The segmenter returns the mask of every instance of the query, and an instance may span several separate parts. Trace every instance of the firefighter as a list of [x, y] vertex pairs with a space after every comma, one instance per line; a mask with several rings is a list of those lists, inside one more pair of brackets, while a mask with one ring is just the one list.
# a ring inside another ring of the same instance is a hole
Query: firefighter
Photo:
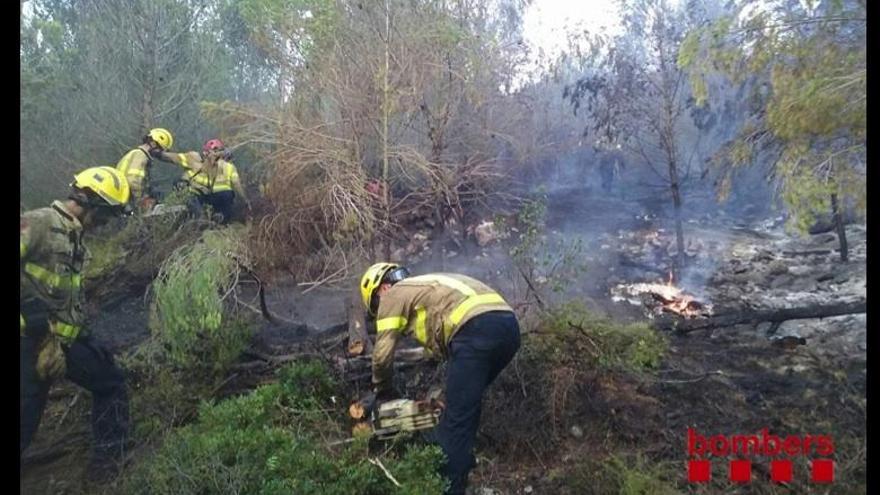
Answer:
[[52, 206], [24, 212], [20, 217], [20, 456], [25, 452], [38, 428], [52, 382], [64, 376], [92, 393], [93, 402], [91, 417], [94, 443], [89, 474], [91, 478], [98, 479], [112, 472], [126, 442], [129, 420], [129, 406], [123, 373], [115, 364], [109, 351], [91, 337], [84, 327], [82, 277], [88, 253], [83, 243], [83, 229], [91, 229], [122, 213], [131, 195], [125, 176], [112, 167], [96, 167], [87, 169], [75, 175], [67, 201], [53, 201]]
[[236, 166], [228, 159], [224, 144], [218, 139], [210, 139], [203, 145], [201, 153], [197, 152], [175, 153], [160, 152], [158, 156], [161, 160], [178, 164], [185, 169], [183, 179], [187, 184], [189, 191], [195, 195], [200, 206], [210, 206], [214, 211], [222, 216], [221, 223], [226, 224], [231, 216], [233, 203], [237, 193], [246, 204], [249, 211], [253, 209], [242, 186]]
[[370, 316], [376, 319], [377, 340], [373, 352], [373, 386], [377, 401], [391, 400], [394, 350], [399, 338], [410, 335], [430, 353], [448, 359], [446, 383], [446, 406], [437, 429], [437, 438], [447, 458], [441, 473], [450, 480], [449, 494], [464, 494], [469, 472], [475, 465], [473, 449], [480, 418], [482, 397], [485, 390], [512, 359], [520, 345], [520, 333], [517, 320], [511, 308], [500, 295], [478, 280], [459, 274], [437, 273], [411, 277], [407, 268], [391, 263], [378, 263], [370, 267], [362, 277], [360, 285], [361, 296]]
[[173, 136], [168, 130], [161, 128], [153, 128], [144, 137], [141, 145], [129, 151], [118, 161], [116, 168], [126, 177], [130, 189], [132, 206], [142, 210], [148, 210], [156, 201], [152, 196], [150, 180], [150, 174], [152, 166], [152, 158], [157, 152], [170, 150], [173, 143]]

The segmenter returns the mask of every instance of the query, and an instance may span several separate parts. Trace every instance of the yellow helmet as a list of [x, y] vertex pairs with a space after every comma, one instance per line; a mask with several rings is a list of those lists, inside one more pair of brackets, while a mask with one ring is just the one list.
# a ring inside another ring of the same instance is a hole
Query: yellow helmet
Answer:
[[129, 185], [124, 175], [112, 167], [106, 166], [94, 167], [86, 169], [75, 175], [74, 180], [71, 186], [77, 188], [92, 191], [106, 202], [109, 206], [123, 206], [128, 203], [130, 196], [130, 190]]
[[[376, 308], [373, 308], [371, 304], [375, 290], [384, 282], [396, 282], [410, 275], [408, 270], [397, 264], [384, 262], [382, 263], [377, 263], [368, 268], [361, 279], [360, 286], [361, 295], [366, 308], [369, 313], [374, 316]], [[390, 280], [385, 280], [386, 275], [393, 270], [400, 272], [391, 275], [396, 275]]]
[[167, 130], [163, 128], [153, 128], [148, 132], [148, 136], [158, 144], [163, 150], [167, 150], [171, 148], [173, 144], [173, 137], [171, 133]]

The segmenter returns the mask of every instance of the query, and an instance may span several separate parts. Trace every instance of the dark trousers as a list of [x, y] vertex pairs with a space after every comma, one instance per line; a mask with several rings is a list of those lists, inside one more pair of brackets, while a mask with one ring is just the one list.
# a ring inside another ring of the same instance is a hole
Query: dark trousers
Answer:
[[520, 330], [515, 316], [512, 312], [499, 311], [481, 314], [468, 321], [451, 340], [449, 347], [449, 357], [446, 388], [446, 407], [437, 429], [437, 439], [447, 458], [441, 472], [451, 483], [448, 494], [464, 494], [469, 472], [475, 465], [473, 450], [480, 419], [482, 397], [485, 390], [512, 359], [520, 345]]
[[234, 191], [229, 190], [208, 194], [204, 194], [196, 196], [201, 207], [210, 206], [214, 212], [218, 214], [222, 217], [221, 221], [222, 225], [228, 223], [232, 215], [232, 211], [235, 195]]
[[[129, 406], [123, 372], [114, 364], [110, 353], [89, 337], [84, 337], [75, 341], [65, 352], [67, 370], [65, 376], [73, 382], [91, 392], [93, 400], [91, 420], [95, 444], [95, 457], [108, 460], [118, 458], [122, 452], [128, 431], [129, 421]], [[37, 374], [36, 367], [37, 352], [40, 339], [32, 336], [22, 336], [20, 340], [20, 455], [25, 451], [38, 429], [47, 400], [51, 382], [40, 378]]]

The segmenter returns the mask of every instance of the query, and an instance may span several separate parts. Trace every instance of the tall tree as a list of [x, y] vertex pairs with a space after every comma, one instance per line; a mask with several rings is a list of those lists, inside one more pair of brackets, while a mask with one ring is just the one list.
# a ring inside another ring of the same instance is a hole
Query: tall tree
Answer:
[[566, 89], [564, 96], [570, 100], [576, 112], [584, 106], [593, 120], [583, 134], [601, 145], [613, 147], [620, 145], [639, 158], [655, 172], [668, 188], [673, 206], [677, 253], [672, 266], [676, 278], [684, 263], [685, 240], [682, 218], [682, 184], [689, 174], [695, 153], [683, 144], [692, 141], [698, 132], [688, 110], [692, 106], [686, 75], [676, 64], [678, 48], [690, 21], [681, 6], [674, 6], [666, 0], [622, 0], [619, 11], [625, 12], [622, 19], [623, 33], [608, 40], [597, 39], [594, 51], [597, 60], [576, 83]]

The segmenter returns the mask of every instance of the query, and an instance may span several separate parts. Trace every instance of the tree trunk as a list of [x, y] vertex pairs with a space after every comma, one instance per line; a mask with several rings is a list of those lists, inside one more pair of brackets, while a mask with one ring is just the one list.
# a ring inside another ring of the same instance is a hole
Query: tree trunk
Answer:
[[685, 319], [673, 316], [665, 316], [656, 319], [653, 324], [654, 328], [661, 330], [674, 330], [679, 333], [688, 333], [692, 331], [732, 326], [740, 324], [766, 322], [783, 322], [788, 320], [818, 318], [866, 313], [866, 301], [857, 301], [855, 302], [840, 302], [817, 306], [817, 305], [792, 308], [756, 310], [746, 310], [723, 314], [714, 315], [707, 318]]
[[831, 194], [832, 212], [833, 220], [836, 227], [840, 250], [840, 257], [842, 262], [848, 262], [848, 247], [843, 216], [842, 211], [841, 213], [837, 194]]
[[682, 202], [681, 198], [677, 165], [674, 159], [670, 159], [668, 163], [669, 168], [670, 184], [674, 208], [676, 237], [677, 253], [673, 265], [673, 279], [677, 281], [681, 270], [684, 264], [684, 238], [681, 214], [681, 208]]
[[[382, 135], [383, 147], [383, 172], [382, 177], [384, 188], [384, 203], [386, 228], [390, 227], [391, 223], [391, 204], [389, 181], [389, 163], [388, 136], [390, 105], [389, 98], [389, 81], [388, 79], [390, 67], [389, 50], [390, 52], [390, 13], [388, 1], [386, 0], [385, 5], [385, 44], [384, 48], [385, 52], [383, 76], [383, 116], [382, 121], [383, 131]], [[384, 260], [390, 260], [391, 254], [391, 241], [390, 237], [386, 237], [383, 246], [383, 250]]]

